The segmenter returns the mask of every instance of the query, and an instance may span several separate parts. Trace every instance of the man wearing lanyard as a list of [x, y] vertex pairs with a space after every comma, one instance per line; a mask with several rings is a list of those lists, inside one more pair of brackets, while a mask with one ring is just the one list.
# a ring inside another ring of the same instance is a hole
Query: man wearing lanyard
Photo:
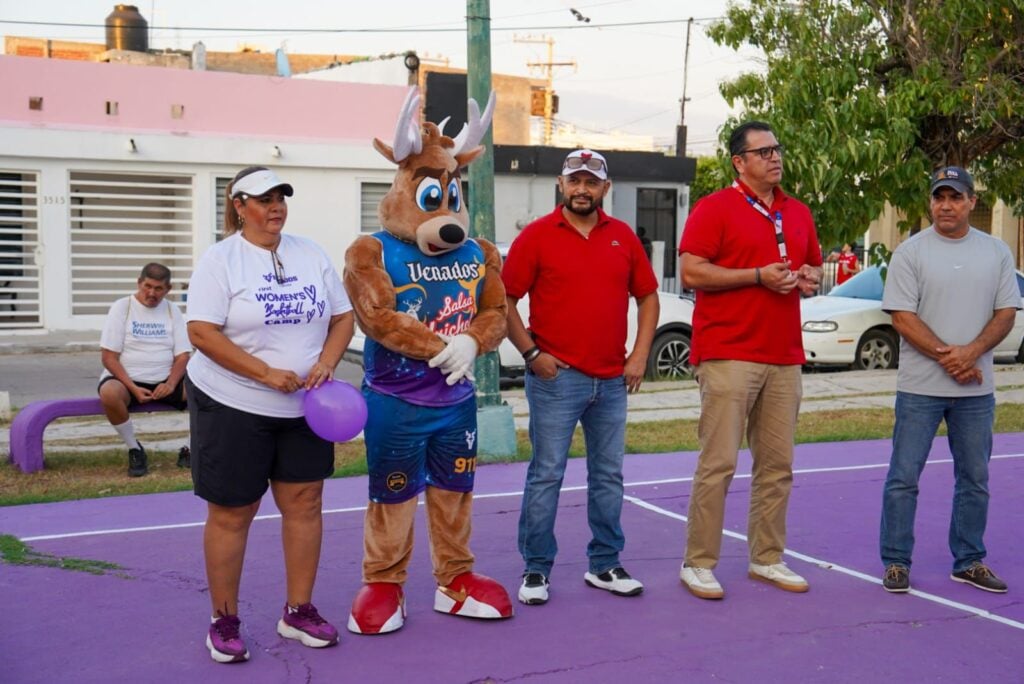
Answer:
[[691, 357], [701, 393], [700, 454], [689, 503], [687, 544], [680, 578], [693, 595], [707, 599], [722, 599], [725, 593], [713, 573], [720, 555], [726, 496], [745, 430], [753, 460], [748, 528], [749, 577], [795, 593], [808, 591], [808, 583], [782, 562], [786, 531], [786, 513], [792, 481], [793, 442], [802, 390], [800, 370], [805, 360], [801, 339], [800, 296], [816, 293], [821, 277], [821, 252], [809, 207], [781, 191], [783, 150], [768, 124], [752, 121], [735, 128], [728, 143], [737, 179], [730, 186], [700, 200], [687, 221], [679, 249], [684, 285], [697, 291]]

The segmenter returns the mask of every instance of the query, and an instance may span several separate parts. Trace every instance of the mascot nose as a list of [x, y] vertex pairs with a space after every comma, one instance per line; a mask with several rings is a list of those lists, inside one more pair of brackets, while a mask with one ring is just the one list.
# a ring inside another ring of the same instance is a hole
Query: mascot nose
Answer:
[[439, 230], [439, 235], [446, 243], [453, 244], [461, 243], [465, 238], [465, 232], [461, 226], [454, 224], [446, 224]]

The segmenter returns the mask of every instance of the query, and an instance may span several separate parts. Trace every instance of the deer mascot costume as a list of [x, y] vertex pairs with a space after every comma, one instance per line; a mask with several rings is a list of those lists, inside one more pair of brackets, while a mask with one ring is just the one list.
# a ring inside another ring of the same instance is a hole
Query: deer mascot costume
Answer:
[[360, 326], [366, 335], [364, 392], [369, 414], [365, 432], [369, 478], [369, 499], [364, 528], [363, 586], [354, 600], [347, 628], [356, 633], [385, 633], [401, 628], [406, 614], [403, 587], [413, 546], [413, 526], [418, 494], [424, 490], [433, 573], [437, 582], [434, 610], [468, 617], [493, 619], [512, 617], [512, 606], [506, 590], [494, 580], [472, 572], [474, 558], [469, 548], [473, 481], [477, 455], [476, 404], [472, 370], [477, 355], [495, 349], [506, 334], [506, 305], [499, 252], [489, 241], [468, 239], [468, 213], [463, 201], [460, 171], [485, 151], [479, 144], [490, 123], [494, 104], [493, 92], [482, 118], [475, 100], [469, 100], [470, 120], [455, 139], [443, 134], [444, 122], [415, 124], [420, 100], [416, 87], [409, 92], [399, 117], [393, 148], [375, 138], [374, 148], [399, 167], [393, 184], [379, 205], [380, 232], [358, 238], [346, 252], [344, 281]]

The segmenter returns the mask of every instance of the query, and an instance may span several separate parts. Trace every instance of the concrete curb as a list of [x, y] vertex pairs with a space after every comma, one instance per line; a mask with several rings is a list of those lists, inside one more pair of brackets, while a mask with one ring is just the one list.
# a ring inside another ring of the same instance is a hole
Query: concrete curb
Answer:
[[[846, 373], [804, 375], [804, 394], [800, 413], [832, 410], [873, 408], [890, 409], [894, 406], [896, 373], [890, 371], [854, 371]], [[698, 419], [700, 410], [699, 389], [694, 381], [649, 383], [641, 393], [630, 396], [627, 420], [632, 423], [678, 419]], [[133, 416], [139, 438], [149, 449], [165, 451], [177, 450], [188, 433], [188, 413], [138, 414]], [[45, 433], [49, 440], [74, 440], [110, 436], [109, 443], [79, 447], [82, 451], [118, 448], [120, 443], [103, 417], [85, 419], [65, 419], [52, 424]], [[997, 367], [997, 403], [1024, 403], [1024, 366], [1018, 365]], [[516, 429], [528, 428], [529, 415], [524, 389], [503, 390], [502, 396], [512, 412]], [[6, 452], [9, 446], [9, 426], [0, 430], [0, 452]], [[147, 434], [170, 433], [175, 436], [165, 440], [148, 439]], [[62, 446], [57, 448], [66, 450], [72, 447]]]

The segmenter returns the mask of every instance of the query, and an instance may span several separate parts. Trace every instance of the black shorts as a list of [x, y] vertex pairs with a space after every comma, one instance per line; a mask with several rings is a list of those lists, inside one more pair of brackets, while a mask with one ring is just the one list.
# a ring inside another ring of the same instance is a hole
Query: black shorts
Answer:
[[[168, 405], [178, 410], [183, 410], [187, 408], [187, 399], [185, 394], [184, 377], [174, 388], [170, 394], [160, 399], [152, 401]], [[153, 391], [160, 383], [147, 383], [132, 380], [138, 386]], [[97, 386], [97, 393], [107, 381], [118, 380], [113, 376], [107, 376], [102, 378]], [[133, 394], [129, 391], [129, 408], [141, 405]]]
[[268, 417], [242, 411], [222, 404], [198, 389], [186, 376], [191, 432], [191, 467], [195, 494], [208, 502], [223, 506], [242, 506], [252, 504], [263, 497], [271, 481], [288, 482], [313, 482], [327, 479], [334, 473], [334, 445], [313, 433], [303, 417], [293, 418]]

